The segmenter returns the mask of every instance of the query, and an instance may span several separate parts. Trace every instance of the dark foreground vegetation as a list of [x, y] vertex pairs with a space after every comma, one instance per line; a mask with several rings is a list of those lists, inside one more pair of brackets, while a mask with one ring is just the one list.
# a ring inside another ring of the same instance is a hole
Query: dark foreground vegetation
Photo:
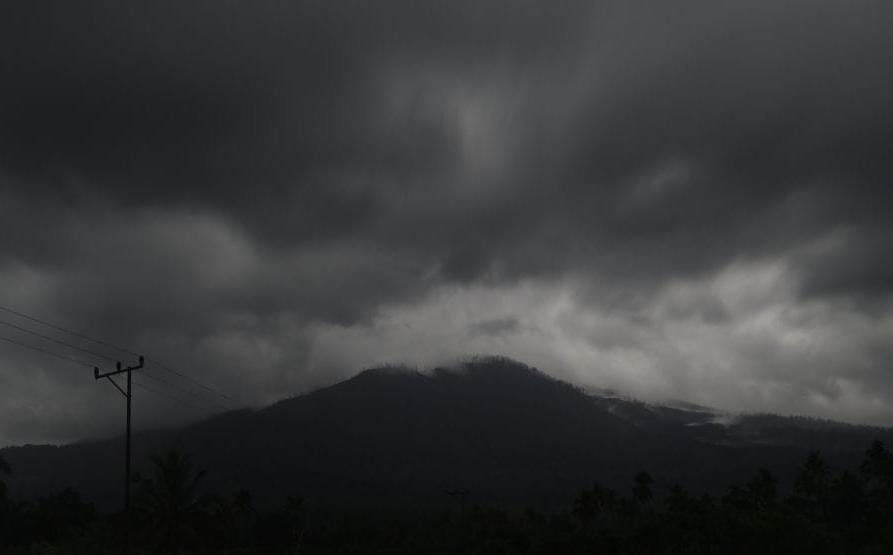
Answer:
[[[658, 483], [646, 472], [640, 472], [626, 493], [596, 485], [569, 497], [565, 511], [547, 515], [532, 508], [511, 511], [466, 503], [466, 493], [460, 490], [444, 492], [455, 500], [455, 507], [440, 513], [395, 519], [375, 515], [322, 518], [295, 496], [277, 510], [260, 513], [254, 509], [250, 492], [240, 491], [227, 496], [199, 494], [204, 472], [195, 468], [189, 457], [173, 449], [154, 458], [152, 476], [135, 478], [133, 553], [233, 554], [338, 553], [403, 554], [597, 553], [616, 554], [691, 553], [703, 554], [724, 553], [825, 553], [884, 554], [893, 552], [893, 456], [880, 441], [871, 444], [858, 468], [830, 469], [818, 452], [811, 453], [801, 466], [793, 484], [779, 484], [768, 470], [760, 469], [745, 484], [731, 485], [721, 496], [693, 495], [681, 487]], [[86, 554], [121, 553], [125, 520], [122, 514], [100, 515], [73, 490], [66, 490], [33, 503], [10, 500], [5, 483], [0, 479], [0, 554]], [[0, 459], [0, 475], [11, 475], [14, 470]]]

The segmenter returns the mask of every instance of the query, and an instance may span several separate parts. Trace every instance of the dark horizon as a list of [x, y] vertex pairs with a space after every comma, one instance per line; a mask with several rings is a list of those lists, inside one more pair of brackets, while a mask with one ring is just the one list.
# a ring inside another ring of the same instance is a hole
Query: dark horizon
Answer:
[[[195, 463], [215, 470], [207, 485], [214, 492], [235, 485], [253, 491], [256, 502], [268, 507], [284, 501], [289, 492], [340, 509], [367, 502], [382, 485], [398, 479], [403, 492], [393, 494], [404, 507], [425, 502], [423, 493], [445, 480], [475, 487], [480, 497], [494, 479], [492, 492], [478, 501], [500, 505], [525, 499], [539, 507], [545, 499], [559, 499], [564, 489], [584, 486], [592, 479], [609, 486], [628, 481], [637, 467], [646, 467], [662, 480], [671, 480], [695, 492], [713, 492], [763, 466], [787, 480], [795, 464], [812, 451], [820, 451], [833, 466], [852, 464], [873, 440], [893, 444], [893, 429], [856, 426], [815, 419], [764, 415], [730, 415], [704, 407], [649, 405], [633, 399], [588, 392], [520, 362], [502, 357], [482, 357], [449, 367], [417, 370], [390, 366], [364, 370], [348, 380], [254, 410], [231, 411], [186, 426], [135, 431], [133, 436], [135, 476], [151, 468], [151, 457], [172, 448], [191, 456]], [[59, 448], [40, 445], [0, 448], [0, 457], [18, 470], [9, 480], [12, 495], [31, 500], [70, 486], [103, 511], [118, 510], [121, 491], [120, 481], [107, 479], [120, 473], [125, 438], [115, 437], [86, 439]]]
[[[851, 427], [855, 430], [861, 429], [863, 434], [871, 435], [871, 429], [883, 432], [893, 432], [893, 426], [878, 426], [857, 422], [829, 419], [796, 413], [774, 412], [737, 412], [725, 410], [721, 407], [696, 404], [682, 399], [667, 399], [655, 401], [645, 401], [615, 390], [583, 387], [552, 376], [547, 370], [528, 365], [521, 361], [498, 355], [477, 355], [463, 358], [452, 363], [425, 368], [401, 364], [382, 364], [362, 369], [342, 379], [275, 400], [266, 405], [244, 406], [208, 405], [206, 414], [189, 418], [181, 422], [136, 425], [134, 434], [146, 434], [165, 433], [184, 429], [236, 413], [252, 413], [271, 409], [279, 405], [293, 401], [350, 383], [367, 375], [372, 375], [382, 372], [399, 376], [422, 376], [430, 379], [443, 372], [463, 373], [463, 367], [469, 364], [508, 364], [530, 369], [548, 379], [574, 388], [581, 393], [594, 398], [608, 400], [614, 399], [623, 402], [659, 410], [675, 410], [696, 413], [709, 413], [720, 426], [727, 426], [748, 418], [773, 417], [795, 421], [801, 419], [813, 421], [819, 424], [831, 424]], [[59, 442], [29, 443], [0, 445], [0, 451], [4, 448], [79, 445], [111, 441], [123, 441], [124, 434], [119, 417], [118, 428], [105, 435], [85, 436]], [[201, 398], [183, 395], [179, 399], [171, 398], [171, 400], [203, 406]], [[143, 402], [152, 398], [149, 391], [136, 388], [133, 395]], [[205, 398], [212, 398], [217, 395], [210, 394]]]

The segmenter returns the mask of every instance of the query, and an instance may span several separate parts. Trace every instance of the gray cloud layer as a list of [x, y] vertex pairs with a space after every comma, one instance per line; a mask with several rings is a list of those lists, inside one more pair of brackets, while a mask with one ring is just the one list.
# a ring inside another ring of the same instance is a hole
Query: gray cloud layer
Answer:
[[[519, 356], [582, 384], [613, 387], [651, 398], [672, 396], [743, 410], [782, 410], [893, 425], [891, 294], [893, 269], [886, 247], [892, 237], [889, 144], [893, 144], [892, 7], [883, 1], [805, 2], [448, 2], [190, 2], [166, 3], [90, 2], [8, 6], [0, 27], [0, 302], [165, 358], [200, 379], [256, 404], [331, 381], [373, 362], [402, 360], [422, 364], [483, 351]], [[115, 430], [115, 400], [79, 371], [9, 346], [0, 357], [0, 442], [68, 439]], [[191, 416], [155, 404], [143, 407], [144, 425]]]

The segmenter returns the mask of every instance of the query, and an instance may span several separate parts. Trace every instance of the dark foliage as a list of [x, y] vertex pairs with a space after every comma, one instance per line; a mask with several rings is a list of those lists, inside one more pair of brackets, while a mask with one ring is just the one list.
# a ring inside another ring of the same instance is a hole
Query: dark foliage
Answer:
[[[890, 553], [893, 541], [893, 456], [881, 442], [871, 444], [857, 470], [831, 468], [817, 451], [809, 454], [784, 496], [780, 482], [767, 469], [760, 469], [742, 485], [730, 485], [721, 496], [694, 495], [679, 485], [667, 484], [643, 471], [636, 474], [628, 497], [597, 484], [578, 493], [563, 511], [546, 513], [530, 507], [522, 510], [472, 505], [395, 519], [376, 513], [317, 514], [298, 497], [290, 497], [282, 507], [260, 514], [254, 509], [250, 493], [242, 490], [228, 496], [203, 495], [198, 491], [204, 475], [186, 455], [172, 449], [154, 458], [155, 468], [151, 477], [139, 480], [140, 488], [136, 553], [227, 554], [344, 553], [399, 554], [679, 554], [871, 554]], [[32, 503], [17, 503], [0, 496], [0, 553], [114, 553], [120, 548], [120, 515], [99, 516], [70, 489]]]

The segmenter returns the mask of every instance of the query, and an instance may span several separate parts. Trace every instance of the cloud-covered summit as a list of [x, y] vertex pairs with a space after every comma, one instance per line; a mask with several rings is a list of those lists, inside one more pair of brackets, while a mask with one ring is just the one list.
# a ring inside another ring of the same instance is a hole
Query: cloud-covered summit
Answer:
[[[687, 2], [662, 5], [644, 2], [342, 2], [14, 3], [4, 9], [0, 35], [0, 302], [170, 360], [202, 379], [257, 404], [327, 382], [377, 362], [429, 363], [477, 352], [512, 355], [584, 384], [612, 387], [647, 397], [671, 396], [733, 409], [791, 411], [893, 425], [891, 285], [893, 269], [885, 248], [892, 236], [889, 145], [893, 140], [892, 9], [884, 1], [804, 2]], [[0, 405], [0, 442], [69, 438], [113, 430], [114, 402], [92, 382], [63, 365], [9, 346], [0, 358], [0, 382], [10, 394]], [[146, 405], [146, 424], [166, 410]]]

